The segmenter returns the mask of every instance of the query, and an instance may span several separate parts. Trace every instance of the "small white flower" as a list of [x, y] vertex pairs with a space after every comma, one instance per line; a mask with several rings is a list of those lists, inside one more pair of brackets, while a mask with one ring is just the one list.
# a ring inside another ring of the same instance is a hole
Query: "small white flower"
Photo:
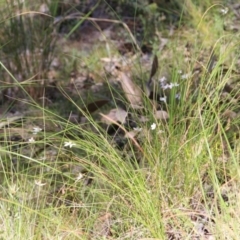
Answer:
[[28, 141], [28, 142], [33, 143], [35, 142], [34, 138], [32, 136]]
[[173, 87], [169, 84], [164, 84], [166, 85], [162, 85], [162, 87], [164, 90], [169, 89], [171, 89]]
[[81, 180], [83, 178], [83, 174], [81, 173], [79, 173], [77, 177], [74, 179], [77, 181]]
[[32, 134], [37, 134], [37, 133], [42, 131], [43, 130], [39, 127], [34, 127], [32, 132], [34, 133]]
[[156, 123], [153, 123], [151, 126], [151, 130], [155, 130], [156, 128]]
[[226, 15], [227, 14], [229, 9], [227, 7], [225, 8], [220, 9], [220, 12], [223, 14], [221, 15]]
[[161, 83], [162, 83], [166, 82], [167, 78], [164, 76], [160, 78], [159, 81]]
[[68, 147], [71, 148], [76, 145], [76, 144], [70, 141], [68, 142], [64, 142], [64, 147]]
[[173, 89], [171, 88], [176, 87], [180, 85], [177, 83], [171, 83], [169, 84], [165, 84], [161, 86], [164, 90], [169, 89]]
[[41, 187], [45, 185], [46, 185], [46, 183], [42, 183], [41, 180], [36, 180], [34, 181], [37, 186]]
[[165, 97], [160, 97], [159, 100], [166, 103], [167, 99], [167, 96], [163, 96]]

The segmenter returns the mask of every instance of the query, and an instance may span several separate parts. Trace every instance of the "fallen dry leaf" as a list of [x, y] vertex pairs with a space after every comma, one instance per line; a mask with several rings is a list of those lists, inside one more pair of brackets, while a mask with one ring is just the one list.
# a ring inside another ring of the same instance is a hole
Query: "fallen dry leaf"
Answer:
[[116, 115], [116, 117], [117, 121], [118, 121], [123, 124], [125, 123], [128, 113], [124, 110], [120, 108], [117, 108]]
[[231, 110], [227, 109], [228, 110], [225, 110], [223, 114], [222, 114], [224, 118], [226, 118], [232, 120], [238, 117], [238, 114]]
[[4, 129], [0, 129], [0, 134], [3, 134], [3, 136], [8, 136], [12, 137], [14, 136], [18, 136], [22, 139], [26, 140], [31, 138], [32, 137], [32, 133], [28, 130], [30, 129], [18, 128], [2, 128]]
[[126, 96], [126, 97], [131, 105], [132, 108], [136, 108], [136, 109], [141, 107], [142, 103], [142, 95], [143, 91], [135, 84], [127, 74], [121, 71], [119, 71], [119, 77], [122, 88]]
[[163, 110], [160, 110], [156, 111], [155, 115], [156, 119], [161, 120], [167, 120], [169, 118], [169, 114], [165, 111]]
[[110, 125], [114, 122], [112, 121], [118, 122], [122, 124], [124, 124], [126, 120], [126, 118], [128, 114], [126, 111], [120, 108], [114, 108], [116, 109], [111, 109], [109, 113], [105, 115], [101, 114], [100, 115], [102, 116], [101, 121], [106, 124], [109, 125]]
[[104, 215], [99, 217], [96, 221], [94, 225], [93, 230], [94, 237], [107, 237], [111, 235], [111, 219], [112, 215], [109, 213], [104, 214]]

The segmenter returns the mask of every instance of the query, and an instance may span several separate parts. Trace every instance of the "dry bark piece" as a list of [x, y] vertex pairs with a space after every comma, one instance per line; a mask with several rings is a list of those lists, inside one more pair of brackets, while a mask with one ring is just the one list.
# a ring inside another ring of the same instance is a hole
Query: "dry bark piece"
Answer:
[[158, 59], [156, 55], [155, 54], [153, 61], [151, 70], [150, 77], [151, 78], [155, 75], [158, 69]]
[[158, 59], [156, 55], [155, 54], [153, 61], [151, 69], [150, 75], [146, 88], [146, 94], [149, 98], [151, 94], [151, 90], [152, 80], [153, 76], [155, 75], [158, 69]]
[[142, 95], [143, 91], [131, 80], [130, 76], [119, 69], [118, 74], [118, 76], [120, 80], [121, 85], [127, 99], [131, 105], [131, 107], [136, 109], [141, 108], [142, 102]]
[[86, 107], [86, 108], [83, 109], [83, 111], [91, 113], [95, 112], [97, 110], [109, 102], [109, 100], [107, 99], [100, 99], [102, 100], [98, 100], [88, 104]]

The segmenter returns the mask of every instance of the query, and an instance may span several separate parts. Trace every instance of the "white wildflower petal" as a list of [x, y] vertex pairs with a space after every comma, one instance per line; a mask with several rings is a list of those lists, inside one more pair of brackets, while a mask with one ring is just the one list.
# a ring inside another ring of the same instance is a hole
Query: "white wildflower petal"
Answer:
[[164, 90], [168, 89], [172, 89], [173, 87], [177, 87], [180, 85], [177, 83], [172, 83], [168, 84], [162, 84], [161, 86]]
[[156, 128], [156, 123], [153, 123], [151, 126], [151, 130], [155, 130]]
[[181, 79], [188, 79], [191, 75], [191, 73], [188, 73], [181, 75]]
[[74, 179], [77, 181], [81, 180], [83, 178], [83, 174], [81, 173], [79, 173], [77, 177]]
[[171, 88], [171, 86], [169, 84], [165, 84], [161, 86], [164, 90], [169, 89], [167, 88]]
[[28, 141], [28, 142], [33, 143], [35, 142], [35, 140], [32, 136]]
[[164, 76], [160, 78], [159, 81], [161, 83], [166, 82], [167, 79], [166, 76]]
[[76, 144], [70, 141], [68, 142], [64, 142], [64, 147], [68, 147], [71, 148], [76, 145]]
[[166, 103], [167, 99], [167, 96], [163, 96], [165, 97], [160, 97], [159, 100]]
[[167, 84], [163, 87], [166, 89], [169, 89], [167, 88], [172, 89], [173, 87], [177, 87], [180, 85], [177, 83], [169, 83], [171, 84]]
[[36, 180], [34, 181], [37, 186], [41, 187], [45, 185], [46, 185], [46, 183], [42, 183], [41, 180]]
[[37, 133], [42, 131], [43, 130], [39, 127], [34, 127], [32, 132], [34, 133], [32, 134], [37, 134]]
[[220, 9], [220, 12], [224, 15], [226, 15], [227, 14], [229, 9], [227, 7], [225, 8]]

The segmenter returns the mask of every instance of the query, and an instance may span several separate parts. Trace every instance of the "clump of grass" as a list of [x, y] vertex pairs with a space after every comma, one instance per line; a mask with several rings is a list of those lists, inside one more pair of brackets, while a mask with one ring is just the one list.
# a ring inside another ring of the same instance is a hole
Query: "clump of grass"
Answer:
[[17, 80], [15, 83], [13, 79], [3, 68], [0, 73], [2, 79], [5, 79], [2, 84], [5, 89], [4, 94], [10, 97], [16, 97], [19, 88], [18, 84], [22, 84], [26, 88], [28, 92], [35, 100], [41, 97], [43, 89], [46, 83], [46, 79], [53, 57], [56, 39], [54, 35], [53, 26], [53, 19], [50, 15], [49, 9], [47, 5], [43, 3], [42, 4], [45, 8], [41, 10], [41, 2], [34, 6], [30, 3], [26, 1], [23, 3], [19, 1], [15, 2], [11, 1], [10, 2], [1, 7], [1, 34], [0, 43], [1, 47], [2, 63], [11, 73]]
[[[236, 106], [233, 102], [222, 102], [221, 95], [228, 80], [233, 74], [230, 66], [227, 74], [223, 76], [223, 62], [235, 51], [235, 47], [227, 46], [224, 56], [221, 52], [215, 67], [211, 71], [207, 70], [208, 60], [202, 63], [202, 71], [196, 81], [193, 74], [184, 80], [177, 73], [180, 63], [184, 61], [184, 56], [178, 53], [174, 41], [168, 47], [169, 55], [175, 53], [174, 65], [171, 81], [179, 83], [181, 98], [177, 104], [174, 100], [175, 92], [170, 93], [170, 101], [166, 107], [170, 116], [169, 122], [157, 120], [151, 109], [147, 111], [149, 122], [139, 125], [144, 133], [136, 144], [130, 138], [122, 150], [117, 149], [100, 124], [89, 114], [85, 112], [69, 97], [72, 102], [87, 119], [86, 123], [76, 125], [45, 108], [37, 106], [42, 115], [35, 124], [39, 124], [44, 131], [34, 134], [23, 121], [21, 127], [27, 130], [28, 136], [18, 142], [9, 141], [9, 133], [13, 126], [1, 128], [5, 130], [2, 140], [0, 160], [1, 164], [1, 208], [2, 216], [0, 220], [2, 238], [38, 238], [95, 239], [105, 238], [124, 239], [155, 238], [161, 239], [170, 238], [190, 239], [196, 236], [203, 236], [207, 232], [220, 239], [228, 237], [237, 238], [239, 225], [238, 216], [238, 197], [237, 191], [239, 184], [239, 149], [237, 136], [227, 134], [232, 125], [239, 126], [239, 119], [223, 118], [225, 110], [235, 110]], [[181, 64], [182, 70], [188, 71], [193, 69], [192, 65], [185, 66]], [[49, 131], [46, 127], [49, 121], [53, 124]], [[216, 49], [223, 43], [219, 40], [216, 44]], [[151, 129], [152, 123], [156, 123], [156, 128]], [[28, 141], [32, 136], [36, 142]], [[178, 38], [177, 43], [186, 40]]]

